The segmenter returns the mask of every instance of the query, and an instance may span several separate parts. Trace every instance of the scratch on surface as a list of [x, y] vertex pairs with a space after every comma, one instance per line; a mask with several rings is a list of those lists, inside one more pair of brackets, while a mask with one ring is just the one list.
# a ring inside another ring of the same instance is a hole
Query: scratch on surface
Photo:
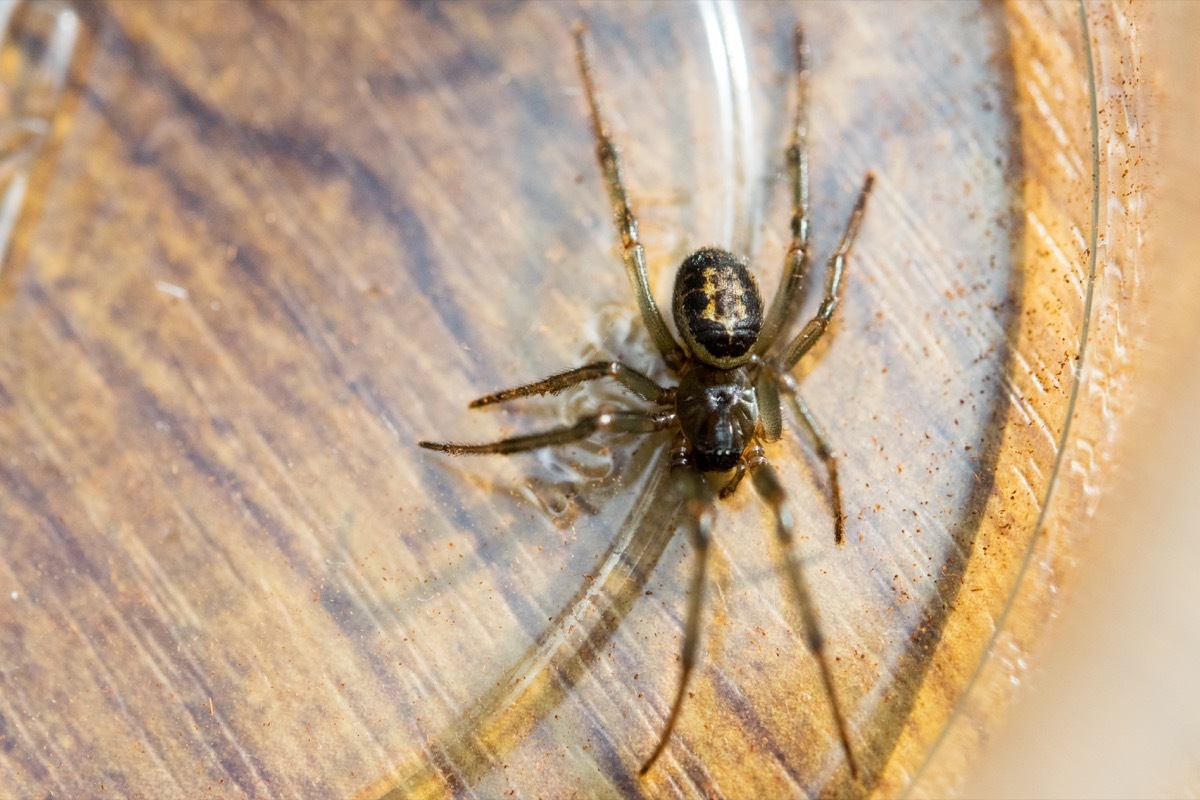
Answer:
[[187, 300], [190, 294], [186, 288], [170, 282], [162, 280], [155, 280], [155, 287], [158, 291], [181, 300]]

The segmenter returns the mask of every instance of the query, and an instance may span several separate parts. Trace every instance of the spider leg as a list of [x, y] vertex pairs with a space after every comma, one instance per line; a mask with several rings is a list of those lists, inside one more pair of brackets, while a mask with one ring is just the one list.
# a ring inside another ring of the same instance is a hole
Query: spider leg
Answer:
[[623, 258], [628, 276], [633, 286], [644, 322], [655, 344], [673, 371], [683, 363], [683, 352], [667, 327], [650, 290], [644, 250], [638, 238], [638, 223], [630, 205], [624, 184], [617, 150], [602, 116], [598, 100], [586, 43], [586, 27], [579, 22], [573, 29], [576, 45], [577, 59], [589, 108], [592, 129], [596, 143], [596, 154], [607, 187], [614, 220], [622, 240]]
[[855, 239], [865, 210], [867, 199], [874, 183], [874, 174], [868, 171], [854, 208], [848, 221], [839, 246], [829, 260], [824, 298], [815, 316], [808, 321], [799, 334], [788, 344], [780, 361], [785, 371], [789, 371], [810, 348], [816, 343], [827, 328], [837, 306], [846, 257]]
[[743, 479], [747, 469], [746, 461], [743, 457], [734, 468], [734, 473], [730, 479], [723, 485], [719, 491], [719, 497], [723, 500], [733, 495]]
[[445, 443], [424, 441], [417, 443], [423, 448], [455, 455], [509, 454], [564, 444], [582, 439], [597, 431], [621, 433], [648, 433], [663, 430], [675, 422], [674, 412], [657, 413], [634, 411], [606, 411], [581, 418], [573, 425], [564, 426], [537, 433], [518, 436], [491, 443], [477, 444]]
[[673, 390], [660, 386], [644, 374], [617, 361], [593, 363], [556, 374], [542, 380], [503, 390], [472, 401], [468, 407], [476, 408], [534, 395], [557, 394], [576, 384], [605, 377], [612, 377], [638, 396], [655, 404], [666, 404], [673, 396]]
[[691, 523], [689, 531], [695, 551], [695, 563], [690, 590], [683, 647], [681, 657], [682, 669], [675, 698], [656, 747], [639, 771], [639, 775], [644, 775], [650, 770], [665, 748], [677, 721], [698, 655], [707, 571], [708, 549], [715, 512], [712, 493], [703, 476], [697, 472], [684, 460], [677, 460], [672, 466], [672, 473], [683, 483], [688, 501]]
[[[759, 420], [760, 424], [757, 436], [768, 443], [780, 440], [782, 433], [782, 411], [779, 380], [774, 367], [770, 362], [763, 362], [755, 380], [755, 392], [758, 402]], [[756, 445], [744, 452], [734, 468], [734, 473], [728, 482], [720, 489], [719, 496], [722, 501], [733, 495], [743, 479], [747, 470], [749, 459], [761, 457], [763, 452], [760, 446]]]
[[[773, 363], [767, 362], [762, 365], [755, 380], [755, 391], [758, 402], [762, 438], [768, 442], [778, 441], [782, 435], [782, 410], [780, 398], [780, 376]], [[784, 376], [791, 380], [790, 376]]]
[[808, 127], [807, 113], [809, 90], [808, 50], [801, 25], [796, 26], [793, 39], [797, 85], [797, 104], [790, 143], [786, 151], [786, 158], [792, 193], [791, 244], [788, 250], [781, 282], [765, 319], [755, 351], [761, 354], [773, 344], [792, 311], [808, 265], [809, 249], [809, 231], [807, 215], [809, 181], [807, 149]]
[[800, 610], [809, 649], [817, 658], [819, 669], [840, 740], [852, 775], [857, 779], [861, 775], [850, 744], [848, 724], [837, 699], [823, 633], [820, 627], [794, 543], [793, 518], [785, 503], [786, 495], [775, 471], [759, 450], [747, 460], [756, 492], [772, 510], [776, 518], [776, 533], [784, 551], [784, 560], [782, 568]]

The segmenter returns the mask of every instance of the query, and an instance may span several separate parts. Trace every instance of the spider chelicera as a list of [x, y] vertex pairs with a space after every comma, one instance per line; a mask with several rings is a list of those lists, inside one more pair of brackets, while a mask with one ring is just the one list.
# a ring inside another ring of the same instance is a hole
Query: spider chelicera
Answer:
[[[639, 773], [645, 775], [663, 751], [677, 720], [697, 657], [707, 560], [717, 497], [730, 497], [748, 472], [753, 486], [772, 511], [785, 559], [781, 567], [804, 623], [807, 645], [816, 657], [840, 741], [853, 776], [859, 776], [845, 717], [837, 699], [824, 641], [794, 544], [794, 523], [780, 479], [761, 446], [782, 436], [782, 400], [786, 398], [828, 471], [836, 543], [844, 543], [844, 520], [836, 458], [789, 372], [825, 333], [837, 306], [846, 257], [858, 231], [875, 176], [868, 172], [837, 249], [829, 259], [823, 299], [816, 313], [776, 356], [767, 353], [794, 315], [809, 259], [807, 133], [807, 48], [799, 25], [794, 34], [798, 102], [786, 158], [792, 197], [791, 239], [780, 286], [765, 316], [759, 289], [744, 260], [721, 248], [705, 247], [686, 257], [676, 274], [672, 310], [682, 345], [672, 336], [650, 291], [645, 256], [622, 177], [618, 154], [601, 114], [587, 48], [585, 26], [574, 28], [576, 51], [601, 168], [623, 247], [623, 259], [647, 329], [670, 371], [680, 378], [677, 386], [663, 387], [641, 372], [617, 361], [592, 363], [534, 382], [488, 395], [469, 403], [472, 409], [533, 395], [556, 394], [582, 382], [609, 377], [656, 408], [652, 410], [607, 410], [579, 419], [575, 424], [486, 444], [419, 442], [421, 447], [454, 455], [508, 454], [574, 442], [597, 432], [646, 434], [673, 431], [670, 470], [688, 503], [691, 538], [696, 551], [677, 692], [658, 743]], [[715, 491], [708, 476], [721, 486]]]

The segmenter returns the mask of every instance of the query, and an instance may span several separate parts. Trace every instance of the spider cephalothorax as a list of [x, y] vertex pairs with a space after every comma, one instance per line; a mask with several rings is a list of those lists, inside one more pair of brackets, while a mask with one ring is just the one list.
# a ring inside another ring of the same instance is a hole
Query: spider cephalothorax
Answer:
[[694, 467], [701, 472], [725, 472], [736, 468], [753, 436], [759, 421], [757, 396], [745, 369], [719, 370], [700, 364], [692, 364], [683, 374], [676, 390], [676, 418], [685, 443], [684, 448]]
[[451, 454], [506, 454], [573, 442], [597, 432], [634, 433], [674, 432], [671, 470], [693, 509], [690, 528], [697, 563], [685, 629], [681, 678], [659, 742], [640, 772], [647, 772], [664, 749], [678, 717], [696, 659], [709, 540], [717, 494], [703, 475], [729, 473], [718, 495], [731, 495], [746, 474], [775, 517], [777, 535], [787, 552], [782, 568], [804, 622], [808, 646], [817, 658], [839, 738], [852, 774], [859, 774], [845, 716], [838, 702], [823, 639], [799, 562], [793, 552], [792, 516], [784, 508], [786, 494], [761, 445], [781, 438], [783, 397], [787, 399], [800, 425], [808, 431], [828, 469], [836, 542], [844, 541], [842, 507], [836, 461], [813, 416], [798, 393], [790, 371], [824, 333], [836, 309], [845, 260], [862, 218], [874, 177], [868, 172], [838, 248], [829, 261], [824, 296], [818, 311], [775, 357], [768, 352], [792, 317], [808, 260], [806, 122], [807, 79], [806, 52], [801, 29], [795, 31], [799, 100], [787, 159], [793, 202], [792, 237], [780, 286], [765, 316], [760, 292], [744, 261], [720, 248], [703, 248], [688, 256], [677, 271], [671, 311], [683, 345], [678, 343], [666, 325], [649, 288], [645, 257], [621, 174], [618, 156], [599, 109], [582, 25], [575, 30], [577, 56], [596, 142], [596, 151], [623, 246], [623, 260], [652, 341], [679, 382], [676, 387], [662, 387], [646, 375], [619, 362], [597, 362], [477, 399], [470, 407], [479, 407], [522, 397], [558, 392], [587, 380], [611, 377], [654, 408], [603, 412], [581, 418], [573, 425], [480, 445], [421, 441], [420, 446]]

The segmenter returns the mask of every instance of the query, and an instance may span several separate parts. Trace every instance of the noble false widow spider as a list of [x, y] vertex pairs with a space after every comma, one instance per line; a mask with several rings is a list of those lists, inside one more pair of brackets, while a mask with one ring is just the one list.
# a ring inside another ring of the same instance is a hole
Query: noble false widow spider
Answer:
[[[785, 560], [781, 566], [805, 626], [807, 646], [816, 657], [840, 742], [853, 776], [859, 777], [845, 715], [838, 702], [824, 640], [794, 545], [794, 524], [780, 479], [766, 457], [761, 443], [778, 441], [782, 433], [782, 397], [786, 397], [828, 470], [836, 543], [844, 544], [844, 519], [836, 458], [789, 372], [825, 333], [837, 306], [846, 257], [859, 228], [875, 176], [868, 171], [839, 245], [829, 260], [824, 296], [817, 312], [775, 357], [767, 353], [795, 312], [809, 258], [807, 132], [808, 67], [806, 43], [799, 25], [794, 34], [798, 102], [786, 158], [792, 197], [791, 240], [779, 289], [765, 315], [759, 289], [744, 260], [721, 248], [705, 247], [686, 257], [676, 274], [671, 311], [683, 344], [675, 342], [650, 291], [644, 252], [624, 184], [618, 154], [600, 111], [582, 23], [573, 32], [598, 158], [622, 243], [624, 263], [651, 339], [680, 383], [673, 387], [660, 386], [648, 376], [620, 362], [597, 362], [474, 400], [471, 409], [529, 396], [557, 393], [583, 382], [610, 376], [656, 410], [607, 410], [579, 419], [575, 424], [486, 444], [419, 442], [421, 447], [454, 455], [509, 454], [578, 441], [596, 432], [648, 434], [667, 430], [675, 433], [669, 468], [687, 502], [696, 561], [690, 592], [678, 689], [657, 746], [639, 771], [644, 776], [663, 751], [676, 724], [697, 657], [708, 551], [715, 512], [715, 497], [730, 497], [748, 471], [753, 487], [773, 513]], [[705, 475], [729, 476], [717, 492]]]

